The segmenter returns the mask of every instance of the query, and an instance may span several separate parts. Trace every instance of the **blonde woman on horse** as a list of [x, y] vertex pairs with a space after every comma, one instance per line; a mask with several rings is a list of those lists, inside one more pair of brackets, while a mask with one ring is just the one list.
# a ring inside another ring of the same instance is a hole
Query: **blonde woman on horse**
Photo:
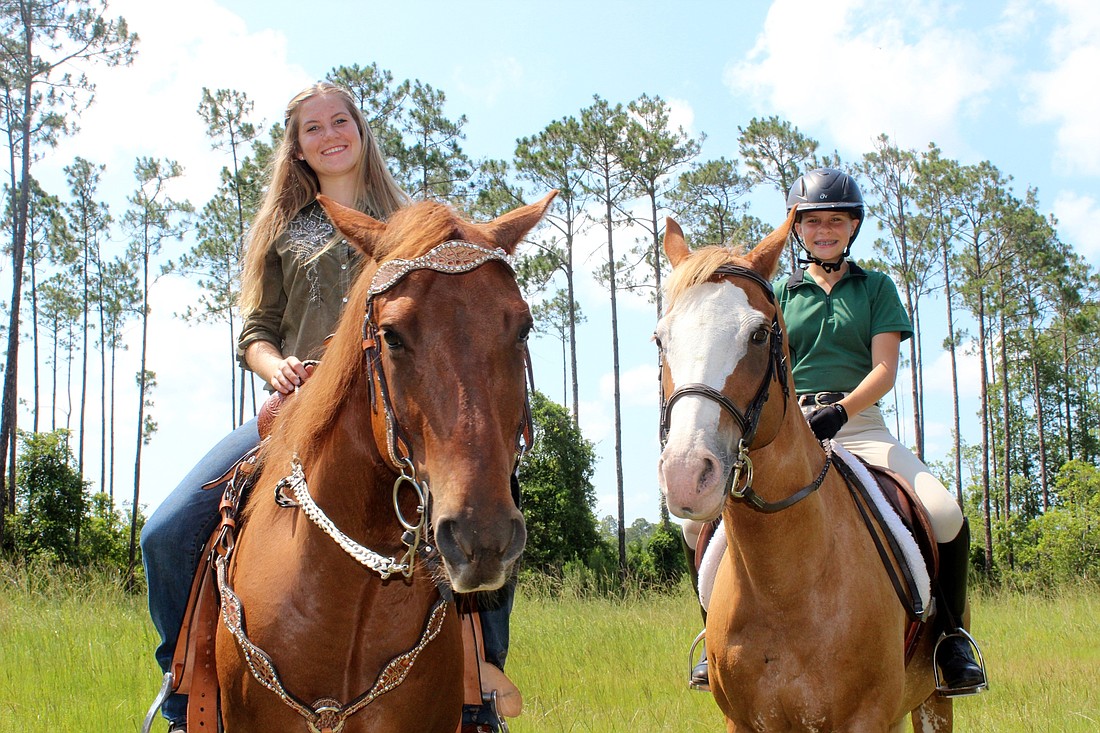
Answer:
[[[261, 207], [251, 227], [242, 275], [240, 305], [245, 322], [238, 341], [238, 361], [265, 381], [270, 391], [291, 394], [311, 377], [306, 361], [321, 357], [325, 338], [331, 334], [347, 300], [346, 294], [360, 269], [362, 256], [339, 235], [316, 200], [317, 193], [383, 221], [410, 201], [388, 170], [375, 137], [351, 95], [344, 88], [320, 82], [295, 95], [285, 110], [285, 134], [271, 169], [271, 180]], [[211, 450], [154, 512], [144, 527], [141, 540], [152, 619], [162, 639], [155, 656], [164, 671], [169, 669], [201, 551], [217, 522], [221, 488], [202, 489], [203, 485], [217, 480], [260, 441], [256, 418], [243, 424]], [[502, 668], [508, 640], [509, 593], [500, 608], [481, 612], [487, 659]], [[172, 695], [161, 708], [171, 732], [186, 731], [186, 696]], [[480, 709], [464, 710], [464, 724], [477, 726]]]

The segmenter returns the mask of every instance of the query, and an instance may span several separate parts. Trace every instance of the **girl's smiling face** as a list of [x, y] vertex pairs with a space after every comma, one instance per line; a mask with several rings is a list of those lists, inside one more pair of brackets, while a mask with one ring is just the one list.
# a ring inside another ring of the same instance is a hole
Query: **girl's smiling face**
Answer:
[[339, 96], [323, 94], [303, 101], [299, 110], [298, 157], [307, 163], [320, 180], [341, 178], [355, 173], [362, 156], [362, 139], [354, 117], [348, 110], [343, 100]]
[[811, 210], [802, 214], [799, 221], [795, 223], [796, 230], [812, 256], [824, 262], [834, 261], [841, 257], [851, 241], [860, 221], [844, 211], [823, 211]]

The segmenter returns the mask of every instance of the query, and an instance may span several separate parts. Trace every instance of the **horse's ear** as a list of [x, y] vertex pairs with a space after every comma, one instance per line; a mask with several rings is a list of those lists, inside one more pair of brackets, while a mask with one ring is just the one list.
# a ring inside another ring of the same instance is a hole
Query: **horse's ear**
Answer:
[[371, 217], [355, 209], [340, 204], [326, 196], [319, 194], [317, 198], [335, 227], [351, 242], [357, 246], [367, 257], [373, 256], [374, 246], [377, 239], [385, 232], [386, 224]]
[[559, 192], [555, 189], [538, 202], [520, 207], [499, 217], [488, 223], [480, 226], [494, 244], [502, 248], [509, 254], [513, 254], [519, 243], [526, 235], [544, 216], [552, 201]]
[[753, 269], [770, 281], [778, 274], [780, 257], [784, 250], [796, 217], [797, 205], [792, 207], [785, 222], [778, 228], [768, 235], [754, 248], [746, 256]]
[[690, 251], [685, 239], [683, 231], [676, 221], [669, 217], [666, 220], [664, 243], [664, 250], [673, 268], [679, 265], [690, 253]]

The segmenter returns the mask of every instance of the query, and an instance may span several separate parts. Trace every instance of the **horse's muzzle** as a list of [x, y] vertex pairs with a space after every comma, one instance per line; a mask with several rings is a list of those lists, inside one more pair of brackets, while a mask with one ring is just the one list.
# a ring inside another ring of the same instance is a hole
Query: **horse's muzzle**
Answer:
[[724, 487], [729, 468], [711, 451], [698, 445], [689, 450], [676, 450], [669, 447], [661, 455], [658, 468], [660, 486], [665, 495], [667, 508], [676, 516], [693, 520], [708, 521], [721, 513], [725, 498]]
[[511, 516], [497, 522], [478, 522], [462, 519], [442, 518], [435, 523], [435, 538], [450, 580], [455, 592], [468, 592], [494, 590], [504, 584], [525, 546], [527, 533], [523, 516], [513, 508]]

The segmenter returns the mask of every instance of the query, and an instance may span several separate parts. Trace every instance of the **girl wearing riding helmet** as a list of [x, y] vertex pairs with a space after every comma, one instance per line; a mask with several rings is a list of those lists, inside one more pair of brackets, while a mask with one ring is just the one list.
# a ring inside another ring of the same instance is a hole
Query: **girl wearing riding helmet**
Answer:
[[835, 439], [846, 449], [871, 464], [887, 467], [910, 482], [928, 512], [939, 546], [938, 609], [946, 635], [937, 652], [944, 694], [973, 694], [986, 688], [984, 669], [974, 659], [969, 635], [961, 629], [966, 599], [970, 531], [957, 501], [927, 467], [889, 432], [877, 402], [893, 389], [898, 367], [900, 342], [912, 336], [911, 325], [892, 281], [885, 274], [863, 269], [846, 258], [864, 220], [864, 201], [854, 178], [836, 169], [822, 168], [807, 172], [794, 183], [787, 198], [787, 210], [799, 206], [793, 234], [804, 251], [797, 270], [776, 288], [788, 334], [795, 388], [815, 436], [822, 440]]

